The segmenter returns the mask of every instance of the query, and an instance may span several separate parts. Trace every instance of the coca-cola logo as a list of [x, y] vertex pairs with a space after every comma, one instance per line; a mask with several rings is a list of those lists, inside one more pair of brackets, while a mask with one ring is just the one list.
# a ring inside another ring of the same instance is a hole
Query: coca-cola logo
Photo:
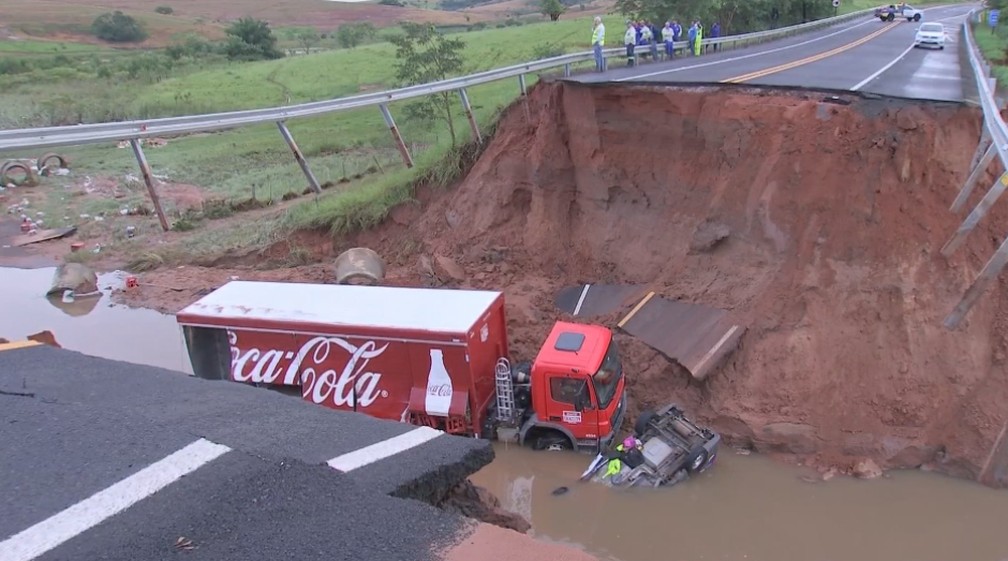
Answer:
[[446, 384], [432, 385], [427, 387], [427, 393], [429, 396], [444, 397], [451, 397], [453, 394], [453, 390], [451, 384], [444, 383]]
[[[301, 385], [303, 399], [338, 408], [356, 406], [367, 407], [381, 397], [387, 397], [387, 391], [379, 390], [382, 373], [367, 370], [369, 362], [383, 353], [388, 348], [389, 342], [379, 347], [374, 341], [367, 341], [358, 346], [338, 337], [314, 337], [303, 344], [297, 352], [271, 349], [265, 351], [255, 348], [242, 351], [238, 345], [237, 333], [229, 332], [232, 357], [232, 379], [238, 382], [251, 382], [273, 384], [281, 377], [284, 385]], [[346, 353], [346, 357], [342, 360], [333, 351], [334, 347]]]

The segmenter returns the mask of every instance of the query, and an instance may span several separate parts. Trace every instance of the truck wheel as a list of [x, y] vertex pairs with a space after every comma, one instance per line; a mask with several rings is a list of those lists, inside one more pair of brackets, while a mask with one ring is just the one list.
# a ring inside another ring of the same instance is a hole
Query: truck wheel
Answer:
[[894, 21], [895, 17], [896, 16], [892, 13], [891, 13], [887, 15], [886, 21], [890, 22]]
[[698, 446], [690, 454], [686, 467], [687, 471], [691, 474], [699, 473], [706, 464], [709, 458], [709, 454], [702, 446]]
[[639, 416], [634, 426], [634, 433], [639, 438], [646, 432], [649, 424], [655, 416], [655, 412], [651, 410], [644, 410]]
[[574, 449], [569, 439], [561, 435], [550, 434], [536, 439], [534, 450], [553, 451], [564, 451]]
[[915, 22], [919, 22], [921, 19], [921, 15], [919, 14], [915, 14], [913, 17], [913, 21]]

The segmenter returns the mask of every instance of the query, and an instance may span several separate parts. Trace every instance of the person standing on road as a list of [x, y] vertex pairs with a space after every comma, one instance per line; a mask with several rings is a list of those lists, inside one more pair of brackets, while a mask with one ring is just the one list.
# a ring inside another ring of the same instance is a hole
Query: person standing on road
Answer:
[[654, 45], [653, 36], [650, 27], [646, 21], [641, 24], [640, 30], [641, 34], [640, 43], [641, 46], [651, 46], [651, 50], [653, 54], [656, 54], [656, 49]]
[[[719, 22], [714, 22], [711, 28], [710, 33], [710, 38], [719, 38], [721, 34], [721, 30]], [[713, 43], [713, 51], [717, 52], [719, 47], [717, 43]]]
[[637, 41], [637, 30], [632, 21], [627, 21], [627, 30], [624, 37], [624, 41], [626, 50], [627, 62], [627, 66], [634, 66], [634, 48]]
[[592, 45], [596, 66], [597, 72], [605, 72], [605, 61], [602, 51], [604, 46], [605, 34], [605, 28], [600, 16], [595, 16], [593, 26]]
[[701, 45], [703, 37], [703, 28], [701, 22], [698, 20], [696, 23], [696, 30], [695, 46], [694, 51], [696, 56], [699, 56], [701, 52]]
[[662, 30], [662, 37], [665, 47], [666, 56], [671, 61], [674, 57], [674, 30], [672, 27], [671, 22], [666, 21], [665, 26]]
[[688, 45], [687, 50], [694, 56], [699, 55], [696, 49], [697, 45], [697, 30], [698, 30], [696, 21], [694, 21], [687, 33]]

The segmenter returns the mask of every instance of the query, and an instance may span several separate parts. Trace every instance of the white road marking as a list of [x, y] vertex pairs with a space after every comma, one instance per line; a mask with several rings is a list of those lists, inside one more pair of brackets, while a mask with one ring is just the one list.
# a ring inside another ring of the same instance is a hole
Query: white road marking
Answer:
[[895, 65], [911, 51], [915, 48], [912, 44], [910, 46], [894, 59], [879, 70], [872, 74], [862, 81], [850, 88], [850, 91], [857, 91], [861, 88], [877, 78]]
[[612, 82], [626, 82], [630, 80], [635, 80], [685, 71], [690, 71], [695, 68], [701, 68], [735, 61], [780, 51], [804, 45], [843, 33], [864, 25], [875, 22], [874, 19], [870, 21], [865, 21], [839, 30], [832, 33], [797, 43], [777, 47], [748, 54], [704, 62], [697, 64], [691, 64], [687, 66], [679, 66], [674, 68], [670, 68], [654, 73], [641, 74], [615, 80]]
[[232, 449], [224, 446], [200, 439], [128, 477], [0, 543], [0, 558], [4, 561], [29, 561], [47, 552], [169, 485]]
[[583, 288], [579, 299], [574, 310], [572, 315], [577, 316], [582, 306], [591, 285], [587, 283]]
[[[850, 91], [857, 91], [869, 83], [876, 79], [895, 65], [914, 49], [913, 42], [911, 45], [894, 59], [877, 71], [851, 88]], [[966, 16], [963, 14], [934, 20], [936, 22], [942, 22], [953, 19], [960, 19]]]
[[[714, 61], [668, 69], [649, 73], [639, 74], [612, 80], [614, 82], [620, 82], [641, 79], [659, 75], [712, 66], [751, 58], [799, 47], [819, 41], [823, 39], [842, 34], [862, 26], [878, 22], [873, 16], [870, 20], [847, 27], [831, 33], [798, 43], [740, 56], [722, 59]], [[964, 15], [958, 15], [933, 21], [939, 22], [964, 17]], [[952, 6], [936, 6], [931, 9], [944, 9]]]
[[422, 426], [413, 430], [351, 452], [336, 457], [326, 462], [330, 467], [345, 473], [359, 468], [418, 446], [444, 434], [444, 432], [430, 427]]

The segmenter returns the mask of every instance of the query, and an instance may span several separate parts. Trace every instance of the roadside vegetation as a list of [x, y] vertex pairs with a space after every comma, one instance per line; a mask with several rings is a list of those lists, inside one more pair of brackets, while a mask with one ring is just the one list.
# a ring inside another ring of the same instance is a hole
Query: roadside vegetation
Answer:
[[[455, 31], [410, 23], [381, 30], [368, 23], [347, 23], [328, 33], [297, 25], [273, 30], [266, 22], [247, 18], [229, 24], [221, 35], [180, 34], [164, 49], [123, 50], [104, 45], [28, 40], [0, 41], [0, 129], [152, 118], [296, 104], [388, 89], [588, 49], [592, 17], [576, 17], [576, 5], [567, 3], [557, 22], [547, 13], [531, 24], [510, 18], [495, 23], [475, 22]], [[457, 95], [451, 94], [389, 106], [417, 166], [406, 169], [377, 107], [290, 121], [288, 125], [325, 192], [319, 196], [309, 195], [308, 184], [274, 125], [268, 124], [228, 131], [157, 140], [148, 144], [145, 152], [157, 178], [172, 185], [199, 188], [206, 196], [201, 211], [166, 202], [173, 230], [194, 232], [189, 251], [214, 250], [241, 244], [264, 244], [299, 228], [328, 229], [336, 235], [378, 223], [392, 205], [411, 198], [414, 184], [447, 185], [457, 178], [476, 150]], [[93, 216], [131, 212], [148, 204], [132, 151], [122, 144], [86, 146], [59, 150], [72, 160], [72, 176], [46, 178], [47, 183], [64, 186], [94, 177], [117, 182], [122, 196], [86, 201], [63, 219], [74, 224], [77, 213]], [[468, 90], [477, 122], [486, 135], [500, 112], [519, 95], [518, 79], [473, 87]], [[278, 211], [225, 232], [209, 227], [214, 220], [249, 210], [272, 208]], [[605, 15], [608, 46], [619, 45], [625, 15]], [[748, 4], [723, 0], [690, 1], [700, 14]], [[767, 21], [734, 16], [735, 32], [766, 26]], [[61, 207], [75, 202], [64, 196], [52, 199], [45, 208], [46, 216], [62, 216]], [[797, 1], [775, 21], [781, 25], [791, 25], [802, 18]], [[844, 0], [841, 11], [868, 8], [875, 3]], [[102, 21], [134, 29], [133, 23], [112, 13]], [[155, 17], [176, 17], [168, 4], [149, 11]], [[654, 0], [634, 0], [649, 10], [672, 9]], [[0, 158], [36, 157], [41, 154], [0, 154]], [[142, 24], [140, 31], [157, 33], [149, 24]], [[557, 8], [543, 3], [541, 12]]]
[[[973, 22], [974, 35], [978, 46], [986, 59], [991, 65], [993, 74], [997, 81], [999, 89], [1004, 89], [1008, 84], [1008, 22], [1001, 18], [998, 24], [993, 30], [988, 24], [988, 10], [982, 10], [978, 21]], [[1003, 10], [1008, 9], [1008, 0], [987, 0], [987, 8]]]

